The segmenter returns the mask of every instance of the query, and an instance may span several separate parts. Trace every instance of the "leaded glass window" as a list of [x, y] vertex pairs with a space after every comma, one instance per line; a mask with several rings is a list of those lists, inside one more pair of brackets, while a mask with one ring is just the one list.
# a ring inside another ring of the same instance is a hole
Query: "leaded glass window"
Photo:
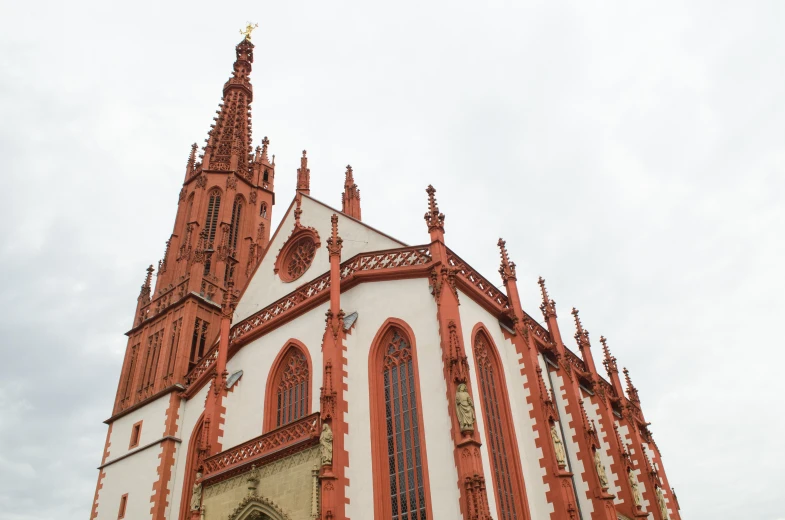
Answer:
[[511, 458], [508, 453], [504, 432], [502, 407], [506, 405], [501, 389], [497, 365], [490, 351], [491, 346], [485, 335], [480, 330], [475, 337], [474, 346], [474, 354], [477, 370], [486, 428], [494, 482], [497, 498], [498, 513], [500, 520], [514, 520], [518, 518], [511, 476], [513, 469], [510, 465]]
[[418, 414], [411, 346], [398, 329], [394, 328], [386, 335], [384, 344], [383, 377], [388, 468], [389, 466], [389, 489], [391, 500], [391, 516], [393, 520], [405, 519], [409, 520], [426, 519], [426, 510]]
[[291, 346], [282, 363], [276, 394], [277, 405], [276, 410], [276, 428], [302, 418], [307, 414], [308, 406], [309, 369], [305, 354], [299, 349]]

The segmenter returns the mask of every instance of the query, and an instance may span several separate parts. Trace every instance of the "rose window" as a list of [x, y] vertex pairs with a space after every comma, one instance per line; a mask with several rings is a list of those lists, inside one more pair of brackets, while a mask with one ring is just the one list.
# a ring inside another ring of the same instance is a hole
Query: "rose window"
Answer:
[[316, 246], [311, 236], [307, 236], [299, 239], [290, 247], [285, 256], [280, 274], [283, 281], [292, 281], [297, 279], [304, 274], [311, 264], [316, 252]]

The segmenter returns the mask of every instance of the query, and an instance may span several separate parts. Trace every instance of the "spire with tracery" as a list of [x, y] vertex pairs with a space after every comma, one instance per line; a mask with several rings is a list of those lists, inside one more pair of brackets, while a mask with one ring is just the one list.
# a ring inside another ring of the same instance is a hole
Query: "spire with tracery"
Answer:
[[342, 195], [342, 212], [347, 215], [361, 221], [360, 191], [353, 177], [353, 171], [351, 165], [347, 165], [346, 169], [345, 178], [344, 192]]
[[297, 171], [297, 184], [296, 188], [298, 195], [303, 194], [310, 195], [310, 170], [308, 166], [307, 150], [303, 150], [301, 160], [301, 167]]
[[232, 76], [224, 85], [222, 102], [209, 132], [204, 151], [203, 169], [209, 171], [217, 171], [236, 172], [240, 177], [249, 178], [251, 174], [250, 164], [252, 160], [251, 121], [251, 104], [253, 97], [253, 91], [249, 76], [252, 68], [254, 45], [245, 37], [236, 47], [236, 60], [234, 64]]

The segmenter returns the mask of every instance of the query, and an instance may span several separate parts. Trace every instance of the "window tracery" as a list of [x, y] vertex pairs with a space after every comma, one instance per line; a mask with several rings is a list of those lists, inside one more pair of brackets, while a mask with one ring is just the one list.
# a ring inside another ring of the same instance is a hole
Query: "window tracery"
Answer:
[[510, 414], [506, 394], [503, 389], [504, 381], [492, 344], [483, 331], [479, 330], [474, 337], [473, 348], [485, 425], [488, 449], [490, 456], [499, 520], [516, 520], [523, 517], [522, 508], [516, 495], [520, 493], [514, 485], [520, 472], [518, 458], [510, 455], [514, 449], [514, 433], [510, 433], [509, 418]]
[[[219, 189], [215, 188], [209, 192], [209, 199], [205, 223], [205, 229], [207, 232], [207, 246], [212, 250], [215, 237], [221, 201], [221, 193]], [[211, 260], [209, 256], [205, 262], [204, 275], [210, 274]]]
[[[384, 433], [386, 456], [390, 503], [385, 516], [393, 520], [412, 519], [423, 519], [427, 518], [423, 461], [421, 446], [420, 418], [418, 409], [419, 401], [416, 390], [414, 363], [411, 344], [401, 329], [392, 326], [384, 337], [382, 344], [381, 368], [383, 385]], [[378, 423], [381, 417], [377, 417], [374, 427], [378, 428], [383, 427]]]
[[310, 376], [308, 362], [304, 353], [298, 348], [292, 345], [289, 349], [278, 370], [276, 394], [276, 418], [275, 427], [279, 427], [297, 420], [307, 415], [309, 402], [309, 380]]
[[316, 251], [316, 246], [311, 236], [305, 236], [296, 240], [286, 251], [283, 261], [283, 268], [279, 275], [286, 281], [293, 281], [301, 277], [310, 266], [314, 258]]

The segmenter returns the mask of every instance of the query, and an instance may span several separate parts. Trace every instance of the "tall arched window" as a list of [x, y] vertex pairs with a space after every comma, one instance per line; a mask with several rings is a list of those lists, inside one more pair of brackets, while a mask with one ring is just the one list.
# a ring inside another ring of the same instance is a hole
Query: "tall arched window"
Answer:
[[261, 217], [266, 219], [267, 217], [267, 204], [264, 202], [263, 201], [260, 205], [260, 215]]
[[373, 458], [375, 518], [390, 520], [422, 520], [431, 516], [421, 412], [417, 366], [412, 336], [406, 325], [397, 320], [391, 320], [377, 335], [376, 345], [372, 349], [369, 369], [371, 389], [371, 426], [373, 439]]
[[185, 223], [188, 224], [191, 220], [193, 213], [193, 209], [195, 194], [191, 193], [188, 198], [187, 201], [186, 218]]
[[516, 520], [528, 518], [528, 510], [515, 433], [512, 424], [505, 379], [495, 347], [486, 332], [479, 327], [474, 336], [473, 348], [488, 448], [491, 462], [499, 520]]
[[[207, 243], [211, 246], [214, 242], [218, 220], [221, 201], [221, 193], [219, 189], [215, 188], [209, 194], [209, 198], [207, 212], [205, 222], [205, 228], [207, 231]], [[209, 258], [205, 263], [204, 275], [208, 275], [210, 271], [211, 262]]]
[[[244, 204], [244, 200], [241, 195], [237, 195], [234, 200], [228, 238], [228, 245], [234, 256], [237, 250], [238, 238], [241, 232], [241, 217]], [[227, 263], [225, 272], [224, 281], [226, 282], [229, 278], [233, 276], [233, 271], [234, 267], [231, 263]]]
[[267, 391], [264, 431], [268, 431], [303, 418], [310, 413], [311, 402], [310, 383], [310, 360], [305, 346], [295, 340], [290, 340], [278, 356], [271, 369], [271, 376], [268, 382]]

